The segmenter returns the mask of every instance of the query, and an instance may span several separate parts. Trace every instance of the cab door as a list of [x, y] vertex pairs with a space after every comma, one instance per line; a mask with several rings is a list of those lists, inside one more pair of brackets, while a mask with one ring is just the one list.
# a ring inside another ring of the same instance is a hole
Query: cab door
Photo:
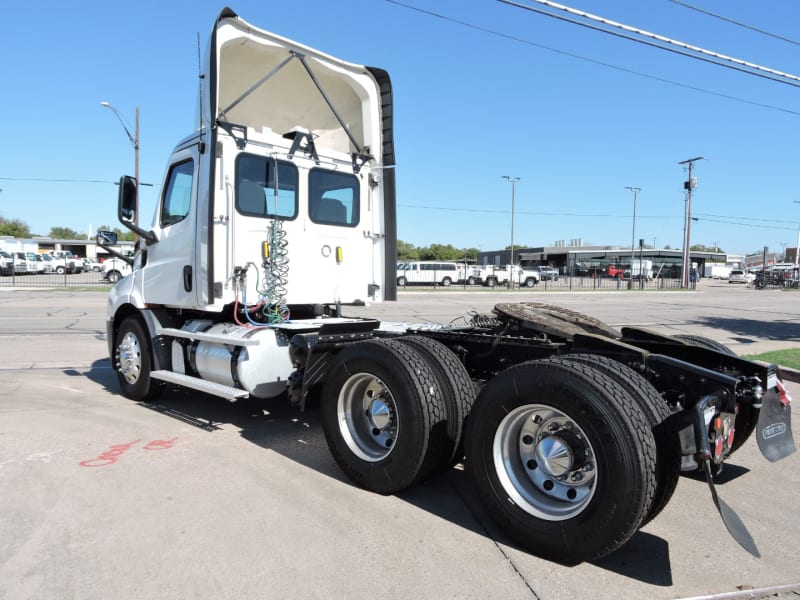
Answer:
[[196, 144], [174, 154], [162, 188], [162, 193], [152, 227], [158, 242], [148, 245], [143, 256], [142, 274], [145, 297], [148, 302], [183, 307], [194, 306], [198, 304], [197, 266], [199, 262], [197, 236], [197, 218], [198, 152]]

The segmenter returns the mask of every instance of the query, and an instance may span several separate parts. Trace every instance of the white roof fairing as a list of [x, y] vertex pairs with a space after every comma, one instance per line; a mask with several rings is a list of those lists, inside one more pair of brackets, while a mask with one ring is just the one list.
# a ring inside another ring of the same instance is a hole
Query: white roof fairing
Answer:
[[[226, 16], [218, 21], [208, 64], [217, 65], [214, 74], [206, 68], [205, 93], [206, 109], [211, 109], [209, 92], [214, 95], [214, 113], [212, 119], [249, 127], [258, 130], [269, 128], [282, 135], [299, 126], [314, 133], [316, 147], [345, 153], [362, 152], [366, 146], [378, 161], [381, 157], [380, 139], [381, 131], [379, 87], [374, 78], [364, 66], [348, 63], [287, 39], [254, 27], [237, 17]], [[298, 56], [302, 56], [325, 94], [320, 91]], [[326, 95], [333, 108], [325, 101]], [[340, 123], [337, 114], [349, 132]]]

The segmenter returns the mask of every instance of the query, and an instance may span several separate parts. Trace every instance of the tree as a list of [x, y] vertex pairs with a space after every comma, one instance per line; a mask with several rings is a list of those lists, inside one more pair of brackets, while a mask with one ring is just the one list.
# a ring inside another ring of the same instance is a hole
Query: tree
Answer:
[[77, 239], [81, 239], [85, 237], [85, 235], [75, 231], [70, 228], [62, 227], [52, 227], [49, 234], [49, 237], [55, 239], [69, 239], [73, 240]]
[[18, 219], [9, 220], [3, 217], [0, 217], [0, 235], [5, 235], [20, 238], [28, 238], [32, 236], [28, 225], [22, 221]]
[[696, 244], [689, 247], [691, 251], [703, 252], [718, 253], [724, 253], [724, 250], [723, 250], [717, 246], [715, 247], [711, 247], [700, 244]]
[[417, 248], [412, 244], [398, 240], [397, 243], [397, 258], [400, 260], [409, 260], [414, 261], [419, 260], [419, 252]]

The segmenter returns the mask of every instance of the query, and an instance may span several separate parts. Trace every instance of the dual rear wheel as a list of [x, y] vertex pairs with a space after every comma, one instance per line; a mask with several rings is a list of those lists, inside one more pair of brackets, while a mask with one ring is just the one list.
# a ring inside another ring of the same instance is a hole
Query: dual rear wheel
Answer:
[[321, 408], [324, 433], [334, 459], [345, 474], [358, 485], [374, 492], [385, 494], [396, 493], [450, 467], [461, 459], [463, 422], [471, 407], [474, 395], [471, 381], [464, 367], [451, 351], [437, 341], [422, 337], [411, 336], [395, 340], [370, 340], [348, 346], [337, 355], [323, 384]]
[[598, 558], [617, 549], [662, 508], [671, 495], [679, 472], [679, 463], [660, 454], [654, 430], [656, 399], [644, 401], [650, 389], [635, 390], [611, 374], [610, 365], [579, 357], [536, 360], [511, 367], [487, 383], [475, 401], [468, 423], [466, 438], [466, 465], [484, 508], [510, 538], [534, 554], [568, 564]]

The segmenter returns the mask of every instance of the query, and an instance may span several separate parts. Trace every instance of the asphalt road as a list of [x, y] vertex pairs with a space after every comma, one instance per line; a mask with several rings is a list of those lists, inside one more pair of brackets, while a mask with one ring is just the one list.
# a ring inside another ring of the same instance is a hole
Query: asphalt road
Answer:
[[[728, 535], [701, 480], [683, 477], [667, 508], [615, 555], [569, 568], [534, 557], [508, 543], [477, 505], [462, 468], [400, 495], [384, 497], [355, 488], [343, 477], [327, 451], [317, 410], [300, 413], [280, 401], [263, 413], [193, 392], [169, 391], [154, 405], [135, 404], [121, 396], [108, 359], [104, 325], [105, 294], [97, 292], [0, 290], [0, 599], [247, 598], [529, 598], [547, 600], [570, 598], [685, 598], [739, 592], [757, 597], [800, 595], [798, 493], [800, 489], [800, 459], [797, 453], [777, 464], [767, 463], [752, 440], [731, 459], [717, 491], [747, 524], [763, 555], [759, 560], [748, 555]], [[345, 311], [393, 320], [448, 322], [507, 300], [543, 300], [588, 313], [614, 325], [637, 325], [668, 333], [694, 333], [714, 338], [743, 353], [800, 345], [796, 292], [765, 291], [705, 282], [698, 292], [599, 292], [580, 293], [423, 291], [402, 293], [399, 302]], [[795, 402], [793, 429], [798, 441], [798, 408]], [[790, 390], [800, 399], [800, 385], [790, 384]]]

